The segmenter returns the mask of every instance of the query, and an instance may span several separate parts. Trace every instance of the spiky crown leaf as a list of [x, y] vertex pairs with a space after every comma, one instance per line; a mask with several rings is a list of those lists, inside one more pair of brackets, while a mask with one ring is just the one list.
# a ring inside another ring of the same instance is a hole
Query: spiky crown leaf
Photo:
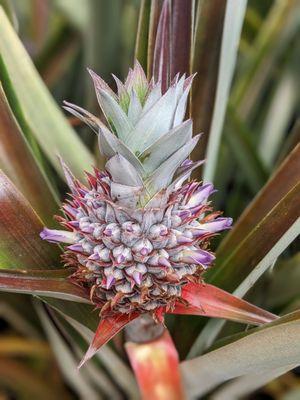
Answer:
[[109, 315], [117, 312], [128, 313], [132, 311], [155, 312], [163, 307], [169, 308], [180, 298], [182, 286], [190, 281], [200, 280], [202, 272], [211, 265], [215, 257], [208, 249], [210, 237], [231, 225], [231, 219], [219, 217], [220, 213], [213, 213], [207, 199], [214, 190], [211, 184], [202, 185], [196, 182], [183, 183], [200, 163], [188, 160], [189, 155], [197, 143], [199, 136], [192, 137], [192, 120], [184, 120], [188, 95], [193, 77], [176, 76], [168, 89], [162, 94], [160, 82], [148, 81], [140, 65], [136, 62], [124, 84], [115, 76], [118, 92], [114, 93], [98, 75], [90, 70], [100, 107], [109, 125], [103, 124], [100, 119], [77, 106], [67, 103], [65, 108], [83, 120], [98, 134], [100, 151], [108, 159], [104, 173], [96, 170], [94, 175], [88, 175], [88, 187], [75, 180], [65, 164], [64, 169], [73, 199], [64, 205], [65, 218], [59, 217], [60, 221], [69, 231], [57, 231], [45, 229], [42, 234], [43, 239], [71, 244], [64, 255], [65, 264], [74, 266], [76, 270], [71, 279], [88, 290], [92, 299], [101, 309], [102, 315]]

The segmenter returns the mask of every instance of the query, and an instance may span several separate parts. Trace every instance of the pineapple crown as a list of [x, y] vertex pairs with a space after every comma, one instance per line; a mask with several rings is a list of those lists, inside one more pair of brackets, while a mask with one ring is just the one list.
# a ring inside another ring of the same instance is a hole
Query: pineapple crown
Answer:
[[220, 217], [220, 212], [213, 212], [208, 199], [214, 191], [213, 186], [192, 181], [183, 183], [201, 162], [192, 162], [188, 157], [198, 141], [199, 135], [192, 138], [192, 120], [184, 120], [188, 95], [193, 77], [177, 76], [163, 94], [160, 82], [148, 81], [140, 64], [136, 62], [124, 84], [114, 76], [119, 93], [114, 93], [98, 75], [90, 70], [100, 107], [107, 121], [107, 126], [100, 119], [72, 103], [65, 103], [65, 108], [88, 124], [98, 135], [100, 151], [108, 159], [103, 172], [95, 169], [94, 174], [87, 174], [88, 186], [84, 185], [76, 180], [66, 165], [61, 161], [73, 197], [63, 205], [64, 217], [58, 217], [59, 222], [68, 230], [53, 230], [45, 228], [41, 234], [42, 238], [51, 242], [68, 244], [63, 259], [66, 265], [76, 268], [70, 280], [88, 290], [91, 299], [101, 310], [102, 317], [118, 313], [151, 312], [156, 319], [162, 310], [169, 310], [181, 299], [182, 287], [189, 282], [200, 282], [202, 274], [213, 262], [214, 256], [209, 249], [209, 239], [218, 232], [230, 227], [232, 219]]
[[[162, 93], [161, 82], [148, 81], [140, 64], [136, 61], [133, 69], [130, 69], [124, 84], [115, 76], [118, 93], [114, 93], [110, 88], [97, 74], [89, 70], [94, 84], [98, 102], [107, 121], [108, 127], [98, 118], [79, 107], [70, 103], [65, 102], [65, 108], [90, 126], [98, 135], [101, 154], [109, 160], [106, 165], [106, 170], [111, 174], [113, 181], [120, 185], [140, 188], [138, 197], [135, 193], [133, 200], [134, 206], [145, 206], [150, 199], [162, 189], [171, 189], [179, 182], [190, 174], [192, 170], [203, 162], [194, 163], [186, 161], [199, 139], [200, 135], [192, 137], [192, 120], [189, 119], [183, 122], [186, 111], [187, 99], [192, 82], [193, 76], [188, 77], [176, 75], [166, 92]], [[123, 190], [120, 196], [124, 194], [125, 187], [119, 188]], [[169, 187], [173, 179], [173, 185]]]

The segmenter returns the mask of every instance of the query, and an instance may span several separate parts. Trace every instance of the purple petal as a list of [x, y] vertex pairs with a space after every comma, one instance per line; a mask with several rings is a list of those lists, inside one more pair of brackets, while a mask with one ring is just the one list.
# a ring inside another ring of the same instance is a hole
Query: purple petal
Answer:
[[214, 192], [214, 188], [212, 184], [210, 183], [204, 185], [199, 187], [199, 189], [195, 191], [189, 200], [187, 204], [188, 207], [194, 207], [199, 205], [206, 201], [209, 196]]
[[189, 250], [183, 251], [181, 258], [181, 261], [189, 263], [194, 263], [206, 266], [207, 265], [209, 265], [214, 261], [215, 257], [214, 255], [207, 251], [201, 250], [202, 249], [199, 249], [195, 250]]
[[217, 219], [211, 222], [206, 223], [202, 224], [199, 227], [200, 230], [211, 233], [218, 232], [230, 228], [232, 224], [232, 218], [217, 218]]
[[67, 247], [67, 249], [68, 249], [75, 252], [81, 252], [79, 253], [83, 252], [83, 247], [79, 244], [74, 244], [72, 245]]
[[115, 281], [115, 277], [114, 279], [113, 275], [109, 275], [106, 280], [106, 288], [107, 290], [111, 288]]
[[132, 276], [135, 282], [139, 285], [141, 284], [142, 280], [142, 274], [140, 272], [136, 271], [134, 271]]
[[165, 267], [169, 267], [167, 268], [171, 267], [171, 263], [166, 259], [168, 258], [160, 257], [159, 258], [158, 262], [161, 266], [162, 264]]
[[76, 242], [76, 234], [73, 232], [66, 231], [62, 230], [53, 230], [46, 228], [45, 227], [41, 233], [40, 232], [40, 237], [44, 240], [55, 243], [60, 243], [60, 242], [72, 244]]

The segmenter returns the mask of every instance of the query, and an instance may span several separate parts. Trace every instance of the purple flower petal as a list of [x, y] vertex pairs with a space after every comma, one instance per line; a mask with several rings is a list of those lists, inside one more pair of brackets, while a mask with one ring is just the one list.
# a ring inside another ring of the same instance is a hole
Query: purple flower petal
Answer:
[[208, 183], [204, 185], [199, 187], [199, 189], [195, 191], [189, 200], [187, 204], [188, 207], [195, 207], [205, 202], [210, 195], [214, 192], [214, 188], [212, 184], [210, 183]]
[[41, 233], [40, 232], [40, 237], [44, 240], [55, 243], [61, 243], [59, 242], [72, 244], [76, 242], [76, 234], [73, 232], [66, 231], [62, 230], [53, 230], [46, 228], [45, 227]]
[[[230, 228], [232, 224], [232, 218], [218, 218], [213, 221], [202, 224], [195, 228], [195, 231], [197, 231], [202, 234], [205, 233], [213, 233], [221, 231], [226, 229], [230, 229]], [[197, 233], [195, 232], [195, 236], [197, 236]]]
[[197, 249], [195, 250], [187, 250], [183, 251], [181, 257], [181, 261], [188, 263], [195, 264], [199, 264], [205, 266], [209, 265], [214, 261], [215, 257], [213, 254], [207, 251], [201, 249]]

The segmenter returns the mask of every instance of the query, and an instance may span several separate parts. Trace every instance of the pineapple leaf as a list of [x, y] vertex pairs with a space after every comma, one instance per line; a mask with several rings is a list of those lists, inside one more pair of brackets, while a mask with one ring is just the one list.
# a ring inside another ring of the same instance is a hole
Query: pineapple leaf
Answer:
[[124, 157], [120, 154], [116, 154], [116, 155], [110, 158], [106, 164], [106, 170], [112, 175], [113, 182], [124, 185], [131, 186], [139, 187], [143, 186], [143, 182], [140, 176], [132, 164]]
[[100, 88], [97, 93], [98, 93], [98, 100], [101, 108], [107, 120], [120, 139], [126, 143], [126, 139], [129, 133], [133, 130], [133, 125], [121, 107], [113, 97], [106, 91]]
[[43, 223], [25, 198], [16, 188], [6, 176], [0, 170], [0, 268], [10, 269], [20, 269], [24, 270], [29, 269], [56, 268], [60, 264], [59, 259], [59, 250], [48, 243], [44, 242], [40, 239], [39, 235], [43, 228]]
[[200, 136], [198, 135], [190, 140], [183, 146], [172, 155], [157, 168], [145, 181], [145, 186], [150, 193], [154, 194], [160, 190], [167, 187], [171, 182], [174, 175], [176, 171], [185, 159], [187, 159], [193, 149], [196, 145], [198, 141]]
[[119, 153], [130, 162], [141, 176], [145, 175], [144, 174], [144, 167], [139, 160], [124, 143], [120, 140], [112, 133], [107, 129], [100, 129], [98, 138], [100, 151], [105, 157], [110, 158]]
[[201, 397], [218, 385], [230, 379], [241, 376], [245, 376], [254, 372], [258, 374], [298, 363], [300, 355], [300, 344], [298, 339], [300, 326], [300, 312], [298, 311], [278, 319], [271, 323], [249, 331], [247, 335], [231, 343], [214, 350], [194, 359], [186, 361], [181, 364], [181, 369], [189, 397]]
[[192, 136], [192, 120], [188, 120], [179, 125], [174, 128], [161, 137], [146, 149], [143, 152], [139, 157], [143, 164], [143, 166], [146, 172], [151, 173], [156, 169], [174, 153], [180, 149], [184, 144], [191, 140]]
[[238, 46], [244, 19], [247, 4], [247, 0], [240, 0], [237, 5], [236, 0], [228, 0], [226, 3], [226, 8], [220, 56], [218, 76], [213, 113], [210, 124], [209, 137], [206, 154], [207, 160], [204, 169], [204, 181], [212, 181], [214, 177], [216, 165], [218, 157], [220, 142], [225, 116], [229, 93], [236, 64]]
[[89, 348], [87, 352], [84, 357], [80, 363], [79, 367], [80, 367], [91, 358], [98, 350], [102, 346], [106, 343], [113, 337], [125, 326], [131, 321], [138, 317], [140, 313], [135, 312], [128, 314], [119, 314], [115, 316], [105, 318], [101, 320], [97, 328], [96, 332]]
[[137, 151], [140, 153], [144, 151], [148, 147], [156, 140], [170, 129], [172, 123], [177, 102], [176, 95], [176, 87], [170, 87], [168, 91], [148, 110], [143, 112], [141, 117], [133, 129], [130, 131], [125, 139], [125, 142], [132, 151]]
[[83, 171], [91, 167], [94, 163], [94, 159], [88, 150], [81, 142], [76, 134], [69, 125], [52, 99], [47, 89], [35, 69], [29, 57], [12, 27], [9, 22], [2, 8], [0, 6], [0, 51], [1, 55], [0, 72], [1, 80], [7, 97], [11, 107], [22, 129], [27, 132], [29, 130], [30, 134], [34, 135], [40, 146], [58, 172], [61, 173], [61, 170], [57, 155], [60, 154], [70, 167], [77, 177], [83, 177]]
[[177, 314], [183, 314], [198, 315], [221, 318], [241, 322], [247, 324], [253, 324], [258, 325], [273, 321], [276, 317], [275, 315], [270, 313], [232, 295], [214, 286], [206, 284], [197, 284], [189, 283], [182, 290], [182, 298], [189, 303], [187, 306], [177, 303], [172, 313]]
[[28, 270], [24, 271], [12, 270], [2, 270], [0, 272], [0, 291], [28, 294], [39, 296], [53, 297], [59, 299], [67, 300], [77, 302], [89, 303], [89, 301], [84, 290], [66, 280], [71, 271], [66, 270]]
[[58, 206], [57, 199], [47, 179], [39, 168], [32, 152], [10, 108], [4, 92], [0, 84], [0, 167], [21, 191], [41, 217], [45, 223], [52, 223], [53, 219], [52, 215], [57, 212]]

